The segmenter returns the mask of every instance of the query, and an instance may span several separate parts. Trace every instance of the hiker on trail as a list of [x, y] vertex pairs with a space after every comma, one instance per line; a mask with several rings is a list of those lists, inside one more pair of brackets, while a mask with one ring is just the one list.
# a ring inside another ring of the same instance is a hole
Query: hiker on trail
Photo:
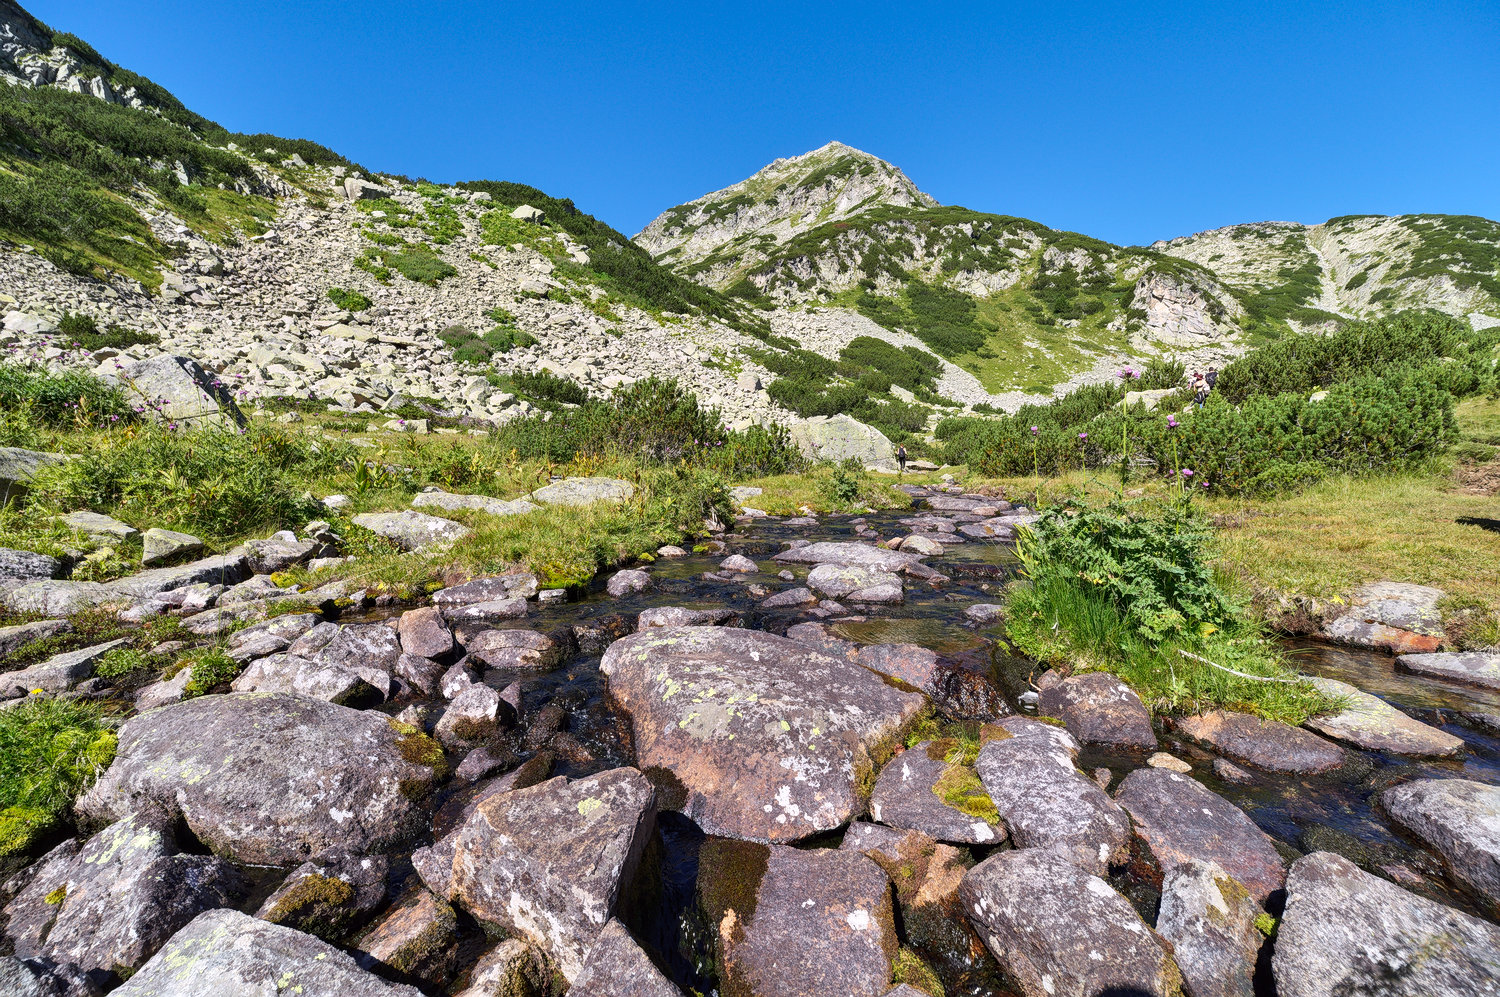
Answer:
[[896, 454], [900, 473], [904, 474], [907, 461], [907, 452], [903, 444], [898, 446]]
[[1209, 388], [1210, 392], [1215, 390], [1218, 376], [1219, 373], [1216, 368], [1210, 368], [1205, 375], [1205, 379]]
[[1194, 393], [1194, 400], [1197, 407], [1201, 409], [1210, 391], [1210, 386], [1208, 382], [1200, 372], [1194, 372], [1192, 383], [1192, 389]]

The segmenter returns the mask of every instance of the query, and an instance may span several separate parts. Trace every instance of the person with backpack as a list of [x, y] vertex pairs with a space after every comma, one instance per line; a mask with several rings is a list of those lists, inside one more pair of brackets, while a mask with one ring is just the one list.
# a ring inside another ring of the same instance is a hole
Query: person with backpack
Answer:
[[1194, 372], [1192, 383], [1192, 388], [1194, 395], [1194, 400], [1197, 407], [1201, 409], [1209, 393], [1210, 389], [1209, 383], [1200, 372]]
[[1205, 378], [1210, 392], [1216, 389], [1216, 385], [1218, 374], [1217, 368], [1211, 368], [1206, 373]]
[[904, 445], [898, 445], [896, 457], [898, 462], [900, 474], [904, 474], [907, 461], [907, 452]]

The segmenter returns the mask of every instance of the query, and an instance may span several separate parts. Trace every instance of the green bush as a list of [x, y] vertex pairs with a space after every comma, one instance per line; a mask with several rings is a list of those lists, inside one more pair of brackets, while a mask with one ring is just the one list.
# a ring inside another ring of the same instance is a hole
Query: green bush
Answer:
[[1500, 328], [1474, 332], [1464, 321], [1434, 312], [1409, 312], [1369, 322], [1349, 322], [1333, 334], [1285, 336], [1226, 366], [1220, 374], [1215, 391], [1236, 404], [1256, 395], [1266, 396], [1292, 392], [1307, 394], [1339, 382], [1421, 366], [1428, 367], [1428, 376], [1459, 397], [1482, 390], [1493, 390], [1495, 383], [1495, 346], [1500, 343]]
[[73, 371], [58, 374], [0, 362], [0, 411], [13, 414], [24, 409], [31, 420], [46, 428], [72, 428], [80, 419], [89, 425], [99, 426], [134, 420], [135, 414], [120, 391], [85, 373]]
[[1221, 627], [1233, 620], [1238, 607], [1220, 588], [1209, 566], [1211, 533], [1206, 523], [1191, 512], [1191, 506], [1175, 503], [1153, 515], [1140, 515], [1120, 502], [1101, 507], [1070, 501], [1045, 510], [1040, 520], [1021, 533], [1016, 551], [1032, 581], [1052, 574], [1101, 592], [1138, 632], [1153, 640], [1201, 633], [1204, 627]]
[[89, 351], [94, 351], [106, 348], [122, 349], [141, 344], [154, 344], [160, 341], [158, 335], [126, 329], [118, 325], [112, 325], [102, 332], [92, 317], [79, 313], [66, 312], [59, 321], [58, 334], [65, 342]]
[[39, 698], [0, 712], [0, 856], [17, 854], [28, 848], [37, 838], [61, 821], [72, 802], [113, 758], [117, 740], [97, 703]]
[[96, 441], [77, 458], [39, 473], [30, 494], [32, 503], [62, 509], [92, 509], [197, 535], [215, 545], [267, 528], [278, 529], [303, 521], [319, 512], [319, 505], [306, 497], [307, 480], [353, 466], [355, 451], [350, 445], [256, 425], [242, 433], [213, 430], [171, 432], [151, 427], [131, 437], [112, 436]]
[[544, 407], [555, 407], [559, 404], [581, 405], [589, 400], [588, 392], [577, 383], [543, 371], [531, 372], [516, 372], [511, 375], [511, 380], [518, 392]]
[[347, 290], [335, 287], [330, 287], [327, 292], [329, 299], [339, 308], [353, 312], [368, 310], [373, 304], [369, 298], [359, 292]]

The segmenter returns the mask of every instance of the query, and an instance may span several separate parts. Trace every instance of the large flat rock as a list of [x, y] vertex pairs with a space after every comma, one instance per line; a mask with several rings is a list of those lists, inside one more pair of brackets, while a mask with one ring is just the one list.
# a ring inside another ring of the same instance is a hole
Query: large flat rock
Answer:
[[165, 592], [198, 584], [232, 585], [250, 576], [245, 555], [232, 553], [213, 556], [178, 566], [148, 569], [137, 574], [107, 582], [63, 580], [40, 580], [21, 585], [3, 594], [3, 601], [13, 610], [63, 616], [88, 608], [126, 606], [153, 598]]
[[1349, 704], [1341, 712], [1309, 719], [1307, 726], [1324, 735], [1366, 750], [1416, 757], [1447, 757], [1460, 753], [1465, 745], [1461, 739], [1416, 720], [1375, 696], [1366, 693], [1347, 683], [1313, 676], [1311, 683], [1325, 694], [1346, 698]]
[[385, 716], [294, 695], [275, 693], [244, 693], [191, 699], [137, 716], [121, 728], [115, 761], [78, 804], [79, 812], [94, 819], [117, 819], [144, 806], [156, 806], [181, 816], [191, 833], [216, 853], [251, 864], [296, 865], [334, 846], [358, 853], [380, 853], [399, 847], [426, 827], [425, 796], [443, 759], [433, 742]]
[[1424, 842], [1442, 857], [1450, 877], [1496, 905], [1500, 905], [1500, 788], [1464, 779], [1420, 779], [1386, 790], [1381, 797], [1381, 805], [1401, 827]]
[[1178, 718], [1173, 722], [1173, 730], [1233, 760], [1268, 771], [1293, 774], [1313, 774], [1338, 768], [1345, 763], [1345, 751], [1337, 745], [1310, 732], [1274, 721], [1222, 710], [1216, 710], [1208, 713]]
[[353, 516], [352, 522], [392, 541], [406, 551], [417, 551], [437, 544], [451, 542], [469, 534], [469, 528], [452, 520], [410, 510], [395, 512], [369, 513]]
[[1440, 652], [1422, 654], [1404, 654], [1397, 657], [1397, 669], [1413, 674], [1443, 679], [1464, 684], [1500, 690], [1500, 652]]
[[4, 909], [4, 935], [19, 956], [75, 965], [86, 972], [106, 975], [140, 967], [174, 933], [205, 909], [231, 905], [239, 898], [240, 876], [228, 862], [213, 856], [182, 854], [173, 838], [170, 823], [159, 816], [133, 814], [100, 831], [85, 843], [70, 840], [52, 851], [31, 871], [26, 886]]
[[205, 912], [175, 934], [145, 966], [112, 994], [116, 997], [275, 997], [423, 997], [416, 988], [390, 982], [357, 966], [353, 957], [311, 935], [226, 909]]
[[509, 501], [483, 495], [459, 494], [440, 491], [421, 492], [413, 498], [411, 505], [416, 508], [434, 507], [448, 510], [471, 509], [498, 516], [522, 515], [536, 510], [541, 507], [523, 498]]
[[1500, 993], [1500, 928], [1415, 894], [1361, 870], [1350, 861], [1328, 852], [1314, 852], [1295, 861], [1288, 872], [1286, 907], [1277, 934], [1273, 964], [1278, 997], [1348, 997], [1352, 995], [1430, 997], [1464, 997]]
[[1142, 920], [1130, 903], [1103, 881], [1052, 849], [1027, 848], [997, 853], [968, 871], [959, 889], [969, 920], [1004, 970], [1018, 984], [1024, 997], [1097, 997], [1104, 994], [1161, 997], [1176, 997], [1180, 991], [1180, 973], [1168, 948]]
[[1260, 904], [1284, 884], [1285, 872], [1278, 852], [1271, 840], [1241, 810], [1186, 775], [1160, 768], [1141, 768], [1129, 774], [1116, 792], [1116, 800], [1131, 816], [1135, 833], [1144, 843], [1164, 874], [1191, 861], [1216, 864], [1243, 885]]
[[1066, 730], [1035, 720], [1015, 717], [1001, 721], [996, 736], [980, 749], [975, 768], [1017, 848], [1055, 848], [1065, 850], [1088, 871], [1102, 873], [1108, 865], [1121, 863], [1127, 859], [1131, 832], [1128, 815], [1094, 782], [1075, 767], [1079, 744]]
[[492, 795], [476, 806], [455, 840], [450, 897], [479, 918], [501, 925], [508, 932], [526, 939], [548, 953], [569, 980], [577, 978], [598, 935], [615, 912], [622, 890], [627, 886], [655, 827], [656, 791], [637, 769], [619, 768], [572, 781], [560, 777], [526, 788]]
[[776, 561], [785, 563], [845, 565], [892, 573], [901, 571], [911, 565], [922, 562], [920, 555], [893, 551], [870, 544], [851, 542], [817, 542], [778, 553], [773, 557]]
[[635, 492], [634, 484], [620, 479], [600, 477], [570, 477], [549, 484], [532, 492], [530, 497], [533, 501], [549, 505], [584, 506], [600, 503], [618, 503], [631, 499]]
[[1174, 946], [1174, 956], [1183, 975], [1185, 988], [1190, 997], [1255, 997], [1254, 974], [1260, 950], [1267, 941], [1255, 924], [1262, 911], [1246, 890], [1217, 865], [1192, 861], [1174, 867], [1164, 878], [1156, 931]]
[[898, 943], [889, 878], [871, 858], [852, 850], [808, 850], [719, 839], [708, 842], [700, 852], [698, 889], [701, 905], [717, 931], [724, 992], [749, 997], [881, 997], [889, 988]]
[[858, 785], [872, 771], [871, 753], [889, 747], [926, 700], [922, 694], [902, 691], [869, 670], [796, 641], [758, 631], [711, 627], [668, 627], [639, 632], [611, 643], [601, 662], [612, 695], [631, 716], [639, 765], [661, 783], [672, 786], [664, 804], [690, 815], [708, 834], [767, 841], [795, 841], [840, 826], [862, 807]]
[[115, 381], [130, 400], [144, 408], [146, 417], [174, 428], [191, 429], [209, 428], [236, 430], [246, 425], [246, 419], [237, 406], [229, 389], [216, 377], [191, 358], [164, 354], [126, 364], [118, 374], [109, 374], [107, 379]]

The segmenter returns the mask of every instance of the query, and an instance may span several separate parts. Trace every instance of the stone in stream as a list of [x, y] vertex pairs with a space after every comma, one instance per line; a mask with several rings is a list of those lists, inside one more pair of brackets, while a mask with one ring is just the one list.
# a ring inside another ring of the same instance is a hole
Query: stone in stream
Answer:
[[1152, 727], [1150, 714], [1134, 691], [1114, 676], [1104, 672], [1093, 672], [1067, 678], [1041, 688], [1039, 706], [1043, 713], [1062, 719], [1070, 732], [1083, 744], [1154, 751], [1157, 746], [1157, 739]]
[[652, 584], [650, 575], [640, 569], [625, 569], [614, 574], [606, 582], [606, 593], [613, 598], [620, 598], [645, 591], [650, 588]]
[[1450, 877], [1500, 907], [1500, 788], [1464, 779], [1420, 779], [1386, 790], [1381, 797], [1381, 805], [1400, 826], [1434, 850], [1443, 860]]
[[981, 747], [975, 768], [1014, 844], [1019, 848], [1052, 848], [1067, 852], [1085, 870], [1102, 873], [1108, 865], [1121, 864], [1129, 857], [1130, 822], [1126, 814], [1099, 786], [1075, 768], [1079, 745], [1066, 730], [1035, 720], [1011, 716], [985, 731], [990, 740]]
[[400, 641], [400, 651], [428, 658], [439, 658], [450, 652], [454, 646], [453, 634], [442, 616], [439, 606], [429, 606], [407, 611], [401, 615], [397, 629]]
[[469, 637], [464, 645], [471, 665], [479, 665], [508, 674], [527, 672], [547, 672], [557, 667], [563, 661], [564, 649], [556, 640], [546, 634], [520, 629], [488, 629]]
[[724, 992], [752, 997], [879, 997], [889, 989], [898, 944], [889, 878], [876, 862], [854, 850], [812, 850], [712, 838], [700, 849], [698, 890], [701, 906], [716, 929]]
[[760, 568], [754, 561], [747, 557], [736, 554], [725, 558], [719, 565], [720, 570], [738, 573], [754, 573], [759, 572]]
[[434, 735], [445, 748], [456, 750], [487, 739], [499, 730], [500, 694], [488, 685], [475, 683], [468, 686], [454, 696], [434, 729]]
[[1428, 677], [1433, 677], [1485, 688], [1500, 689], [1500, 652], [1444, 652], [1421, 654], [1405, 654], [1398, 656], [1396, 662], [1398, 670]]
[[444, 604], [442, 610], [444, 618], [451, 622], [486, 621], [525, 618], [528, 614], [528, 604], [525, 598], [513, 596], [497, 600], [473, 603], [453, 604]]
[[1441, 589], [1405, 583], [1377, 582], [1360, 587], [1351, 597], [1347, 611], [1324, 626], [1320, 636], [1333, 642], [1401, 654], [1435, 652], [1442, 646], [1444, 635], [1442, 614], [1438, 606], [1445, 594]]
[[436, 544], [454, 541], [471, 533], [469, 528], [455, 521], [409, 510], [393, 512], [359, 514], [352, 517], [352, 522], [394, 542], [404, 551], [417, 551]]
[[762, 609], [787, 608], [797, 608], [815, 605], [819, 602], [819, 597], [806, 587], [796, 587], [771, 595], [760, 603]]
[[1006, 836], [992, 802], [972, 768], [961, 764], [951, 764], [945, 759], [958, 748], [955, 741], [924, 741], [897, 755], [882, 770], [870, 798], [871, 814], [876, 821], [899, 828], [918, 830], [937, 840], [961, 844], [994, 845], [1001, 843]]
[[[481, 956], [470, 972], [468, 987], [453, 997], [552, 997], [552, 974], [544, 955], [535, 947], [515, 939], [505, 939]], [[603, 990], [589, 990], [584, 993], [607, 993]], [[633, 997], [628, 990], [618, 997]], [[642, 997], [654, 997], [649, 990]]]
[[829, 542], [825, 541], [808, 544], [785, 551], [774, 556], [775, 560], [783, 563], [830, 564], [865, 568], [874, 571], [893, 573], [902, 571], [915, 564], [920, 564], [920, 555], [893, 551], [870, 544], [851, 542]]
[[502, 575], [469, 580], [437, 591], [432, 596], [433, 603], [442, 607], [490, 602], [513, 598], [527, 599], [537, 593], [539, 582], [535, 575], [528, 572], [517, 571]]
[[65, 692], [93, 676], [96, 664], [108, 652], [125, 644], [128, 639], [123, 638], [81, 649], [57, 654], [40, 663], [18, 671], [0, 674], [0, 700], [23, 697], [38, 691], [51, 694]]
[[1403, 995], [1427, 997], [1464, 997], [1500, 993], [1500, 928], [1413, 893], [1359, 869], [1353, 862], [1328, 852], [1314, 852], [1295, 861], [1288, 872], [1286, 905], [1277, 933], [1272, 962], [1278, 997], [1344, 997], [1351, 995]]
[[569, 980], [576, 979], [599, 932], [614, 913], [622, 890], [628, 885], [655, 826], [656, 802], [653, 786], [634, 768], [621, 768], [570, 781], [561, 777], [526, 788], [490, 796], [477, 806], [455, 838], [449, 897], [475, 915], [535, 944], [548, 953]]
[[712, 625], [721, 626], [742, 627], [744, 623], [742, 614], [730, 608], [704, 609], [695, 609], [683, 607], [654, 607], [642, 611], [638, 617], [637, 628], [641, 630], [663, 627]]
[[366, 698], [377, 691], [357, 671], [336, 664], [325, 664], [286, 653], [275, 653], [251, 662], [230, 684], [235, 693], [287, 693], [342, 704]]
[[86, 972], [107, 975], [140, 967], [174, 933], [205, 909], [234, 905], [243, 889], [238, 872], [227, 862], [214, 856], [182, 854], [172, 836], [171, 821], [162, 815], [132, 814], [110, 825], [84, 843], [76, 838], [56, 847], [26, 873], [26, 885], [5, 908], [3, 935], [18, 956], [72, 964]]
[[206, 911], [175, 934], [145, 966], [111, 994], [115, 997], [259, 997], [291, 992], [287, 988], [298, 987], [297, 997], [423, 997], [416, 988], [390, 982], [358, 966], [352, 956], [311, 935], [227, 909]]
[[1393, 706], [1344, 682], [1312, 676], [1309, 681], [1320, 691], [1330, 696], [1347, 698], [1348, 704], [1341, 712], [1309, 719], [1305, 725], [1320, 733], [1365, 750], [1417, 757], [1447, 757], [1461, 753], [1465, 743], [1459, 738], [1413, 719]]
[[1163, 769], [1143, 768], [1130, 773], [1116, 790], [1115, 799], [1133, 819], [1135, 834], [1154, 858], [1163, 874], [1191, 860], [1218, 864], [1261, 904], [1285, 883], [1285, 873], [1281, 858], [1270, 838], [1240, 810], [1187, 775]]
[[[588, 954], [584, 967], [573, 983], [572, 990], [590, 997], [683, 997], [682, 992], [660, 972], [619, 920], [611, 919], [599, 934]], [[485, 997], [493, 993], [507, 994], [511, 991], [493, 990], [486, 992]]]
[[1107, 993], [1135, 997], [1177, 997], [1182, 977], [1168, 947], [1142, 920], [1130, 903], [1103, 880], [1071, 861], [1067, 855], [1049, 848], [1025, 848], [995, 854], [966, 873], [959, 891], [969, 919], [1003, 969], [1018, 984], [1024, 997], [1093, 997]]
[[874, 772], [872, 757], [888, 749], [927, 700], [922, 694], [902, 691], [853, 661], [828, 655], [796, 641], [759, 631], [706, 627], [647, 630], [612, 643], [601, 662], [612, 696], [631, 717], [639, 764], [669, 788], [666, 805], [684, 812], [709, 834], [760, 840], [795, 841], [842, 825], [864, 805], [857, 786]]
[[617, 503], [628, 500], [635, 494], [635, 487], [630, 483], [620, 479], [600, 477], [571, 477], [548, 484], [530, 494], [532, 500], [549, 505], [584, 506], [596, 503]]
[[1310, 732], [1275, 721], [1222, 710], [1215, 710], [1208, 713], [1177, 718], [1172, 721], [1172, 730], [1233, 760], [1268, 771], [1293, 774], [1315, 774], [1339, 768], [1346, 760], [1345, 749]]
[[450, 905], [434, 896], [420, 885], [413, 884], [407, 888], [392, 909], [365, 932], [354, 947], [363, 957], [406, 977], [419, 979], [432, 984], [441, 984], [451, 976], [458, 956], [457, 915]]
[[860, 647], [855, 659], [858, 664], [889, 678], [897, 680], [931, 695], [935, 693], [940, 677], [946, 670], [940, 666], [936, 652], [915, 644], [877, 644]]
[[351, 855], [336, 849], [292, 870], [282, 883], [261, 905], [256, 916], [273, 923], [285, 925], [332, 941], [338, 939], [373, 913], [385, 902], [390, 861], [384, 856]]
[[1184, 989], [1192, 997], [1255, 997], [1253, 978], [1258, 956], [1266, 938], [1255, 925], [1264, 912], [1244, 888], [1219, 866], [1192, 860], [1174, 867], [1164, 878], [1161, 903], [1155, 930], [1174, 947], [1174, 955], [1183, 977]]
[[966, 618], [982, 626], [988, 626], [996, 624], [1003, 619], [1004, 609], [1003, 605], [997, 604], [981, 604], [970, 605], [965, 611]]
[[444, 759], [430, 738], [385, 716], [294, 695], [253, 693], [207, 696], [137, 715], [122, 726], [115, 760], [93, 788], [78, 801], [77, 810], [86, 820], [111, 821], [152, 803], [180, 816], [194, 836], [218, 854], [251, 864], [294, 865], [336, 846], [355, 853], [385, 853], [426, 829], [426, 796]]
[[10, 584], [55, 578], [62, 571], [62, 562], [55, 558], [29, 551], [0, 548], [0, 584]]
[[919, 831], [903, 830], [855, 821], [845, 835], [839, 849], [860, 852], [875, 861], [893, 881], [900, 910], [903, 940], [925, 953], [950, 953], [968, 961], [982, 945], [969, 928], [958, 893], [962, 879], [972, 862], [965, 850], [937, 842]]
[[875, 602], [880, 603], [901, 602], [905, 596], [901, 578], [893, 573], [858, 566], [826, 563], [815, 566], [807, 576], [808, 587], [828, 597], [856, 602]]

